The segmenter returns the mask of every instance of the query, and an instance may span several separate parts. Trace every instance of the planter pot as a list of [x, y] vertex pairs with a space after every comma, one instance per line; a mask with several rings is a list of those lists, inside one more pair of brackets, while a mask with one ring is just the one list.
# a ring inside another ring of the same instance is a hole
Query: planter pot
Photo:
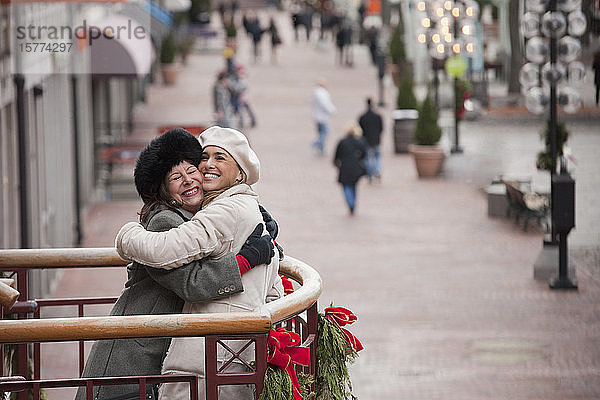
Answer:
[[394, 121], [394, 143], [395, 153], [408, 153], [408, 147], [413, 141], [413, 137], [418, 117], [418, 111], [411, 109], [403, 109], [401, 110], [394, 110], [392, 113], [392, 117]]
[[421, 178], [429, 178], [439, 176], [445, 156], [443, 149], [438, 146], [424, 146], [411, 144], [409, 147], [409, 151], [413, 154], [418, 175]]
[[399, 64], [392, 63], [392, 62], [388, 60], [387, 67], [395, 87], [398, 87], [402, 76], [406, 73], [412, 76], [413, 72], [412, 64], [407, 61], [403, 61]]
[[161, 64], [161, 71], [164, 85], [175, 85], [179, 71], [179, 66], [173, 62], [169, 64]]

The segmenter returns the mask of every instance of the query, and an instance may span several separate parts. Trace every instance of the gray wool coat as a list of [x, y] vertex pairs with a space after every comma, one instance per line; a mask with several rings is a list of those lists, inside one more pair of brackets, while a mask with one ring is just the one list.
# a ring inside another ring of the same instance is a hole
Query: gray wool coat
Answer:
[[[181, 313], [184, 302], [200, 302], [228, 296], [241, 292], [243, 288], [238, 265], [234, 254], [228, 254], [218, 259], [208, 259], [192, 262], [181, 267], [169, 270], [153, 268], [136, 263], [128, 265], [128, 278], [123, 291], [114, 305], [110, 315], [141, 315]], [[157, 375], [161, 373], [162, 362], [169, 347], [171, 338], [142, 338], [136, 339], [101, 340], [94, 343], [86, 363], [82, 376], [90, 377], [140, 375]], [[152, 231], [166, 231], [190, 219], [193, 215], [183, 210], [174, 211], [165, 209], [158, 211], [149, 218], [145, 228]], [[94, 400], [126, 399], [130, 393], [134, 398], [138, 398], [138, 384], [94, 387]], [[85, 400], [85, 388], [79, 388], [75, 400]], [[154, 399], [154, 395], [149, 395], [146, 399]], [[151, 394], [149, 385], [147, 391]]]

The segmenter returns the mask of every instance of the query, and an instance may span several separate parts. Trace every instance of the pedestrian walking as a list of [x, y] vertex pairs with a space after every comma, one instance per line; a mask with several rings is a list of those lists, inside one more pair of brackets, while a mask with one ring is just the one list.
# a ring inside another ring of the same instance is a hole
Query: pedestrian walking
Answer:
[[247, 126], [245, 117], [244, 119], [244, 114], [247, 114], [250, 120], [250, 127], [256, 127], [256, 118], [251, 106], [250, 105], [247, 98], [247, 94], [248, 86], [245, 77], [244, 69], [242, 65], [236, 65], [230, 75], [230, 90], [231, 102], [234, 110], [234, 114], [237, 116], [238, 126], [239, 129], [243, 129]]
[[600, 51], [597, 51], [594, 55], [592, 68], [593, 68], [595, 72], [594, 76], [595, 90], [595, 103], [597, 107], [599, 105], [600, 85]]
[[230, 83], [226, 72], [219, 72], [216, 81], [213, 86], [213, 102], [214, 118], [217, 124], [224, 127], [231, 127], [233, 122], [234, 112], [234, 108], [231, 101]]
[[356, 184], [362, 176], [366, 174], [365, 160], [366, 156], [366, 147], [361, 137], [362, 131], [360, 127], [356, 122], [352, 122], [346, 129], [346, 136], [340, 140], [335, 151], [334, 164], [339, 170], [338, 181], [342, 186], [344, 196], [351, 215], [354, 215], [356, 206], [357, 194]]
[[253, 45], [253, 52], [254, 62], [257, 62], [260, 58], [261, 55], [260, 46], [263, 34], [266, 30], [262, 28], [258, 16], [250, 14], [247, 18], [246, 25], [247, 23], [247, 30], [251, 37]]
[[344, 65], [349, 67], [353, 66], [352, 42], [353, 38], [353, 32], [352, 23], [349, 18], [346, 17], [342, 19], [341, 23], [338, 24], [336, 36], [336, 46], [338, 50], [338, 59], [339, 65]]
[[292, 25], [294, 32], [294, 38], [297, 43], [299, 39], [298, 27], [302, 24], [302, 7], [299, 0], [292, 0], [289, 9]]
[[232, 19], [235, 19], [237, 12], [239, 8], [239, 4], [238, 4], [237, 0], [232, 0], [230, 6], [232, 17]]
[[273, 18], [271, 18], [268, 30], [270, 34], [271, 38], [271, 63], [277, 63], [277, 49], [282, 42], [278, 29]]
[[366, 98], [367, 108], [366, 112], [359, 117], [359, 123], [367, 149], [366, 167], [370, 183], [374, 178], [380, 182], [381, 180], [381, 163], [380, 140], [383, 129], [383, 121], [381, 115], [374, 111], [371, 98]]
[[222, 25], [224, 26], [225, 24], [225, 22], [226, 6], [224, 2], [220, 2], [218, 6], [217, 5], [217, 10], [221, 20]]
[[325, 78], [320, 78], [313, 92], [313, 115], [317, 128], [317, 140], [313, 143], [313, 147], [317, 150], [320, 155], [325, 155], [325, 143], [326, 137], [329, 131], [329, 124], [331, 115], [336, 112], [336, 108], [333, 103], [329, 92], [327, 89], [327, 84]]

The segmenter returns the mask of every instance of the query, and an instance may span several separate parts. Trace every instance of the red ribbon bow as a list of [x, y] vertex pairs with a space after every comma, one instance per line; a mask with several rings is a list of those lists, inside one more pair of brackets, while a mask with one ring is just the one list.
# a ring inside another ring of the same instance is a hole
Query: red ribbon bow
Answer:
[[286, 276], [280, 274], [284, 290], [284, 295], [287, 295], [294, 292], [294, 291], [293, 285], [290, 279]]
[[334, 323], [341, 330], [345, 337], [348, 343], [358, 352], [364, 348], [360, 341], [351, 333], [346, 329], [341, 327], [346, 325], [354, 323], [357, 319], [356, 315], [355, 315], [349, 310], [343, 307], [329, 307], [324, 310], [325, 314], [325, 318]]
[[286, 371], [292, 382], [293, 392], [294, 399], [298, 400], [303, 398], [301, 393], [299, 384], [293, 364], [308, 366], [310, 355], [308, 347], [300, 347], [301, 339], [297, 333], [287, 331], [283, 328], [279, 328], [275, 330], [271, 329], [268, 338], [268, 343], [270, 347], [270, 351], [267, 358], [268, 363], [272, 364]]

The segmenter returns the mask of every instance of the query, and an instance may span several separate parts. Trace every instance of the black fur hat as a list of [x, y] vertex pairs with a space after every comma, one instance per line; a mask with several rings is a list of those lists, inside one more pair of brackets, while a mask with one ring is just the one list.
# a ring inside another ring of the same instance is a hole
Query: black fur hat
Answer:
[[134, 177], [136, 188], [144, 203], [156, 198], [161, 184], [164, 180], [167, 173], [175, 166], [186, 160], [197, 167], [200, 162], [202, 151], [202, 147], [196, 138], [190, 133], [184, 129], [180, 128], [175, 128], [152, 140], [148, 146], [141, 152], [136, 162]]

